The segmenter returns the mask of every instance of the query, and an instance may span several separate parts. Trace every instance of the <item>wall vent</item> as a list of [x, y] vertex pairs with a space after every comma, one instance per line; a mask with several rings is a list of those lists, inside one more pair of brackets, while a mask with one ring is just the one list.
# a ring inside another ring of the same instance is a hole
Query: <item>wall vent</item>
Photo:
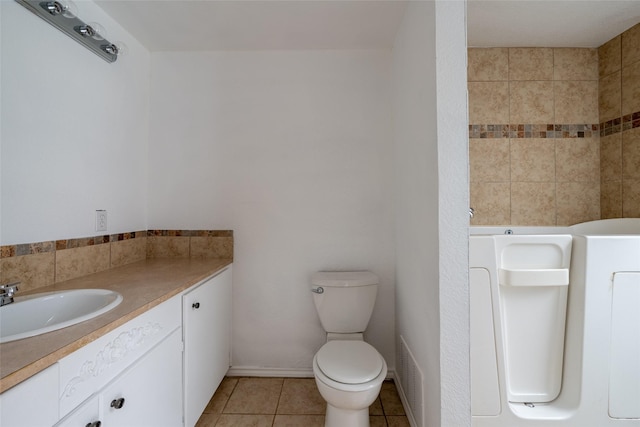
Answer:
[[397, 373], [400, 394], [409, 410], [409, 416], [412, 426], [421, 427], [424, 425], [423, 416], [423, 375], [414, 357], [404, 339], [403, 336], [400, 336], [400, 346]]

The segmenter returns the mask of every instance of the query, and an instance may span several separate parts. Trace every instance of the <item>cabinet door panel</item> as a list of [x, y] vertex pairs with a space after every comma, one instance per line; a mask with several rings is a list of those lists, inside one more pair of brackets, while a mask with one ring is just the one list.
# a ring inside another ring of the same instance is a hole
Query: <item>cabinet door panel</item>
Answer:
[[58, 398], [57, 394], [59, 370], [58, 364], [54, 364], [43, 371], [19, 384], [0, 395], [0, 426], [23, 427], [43, 426], [52, 425], [58, 420]]
[[231, 317], [231, 289], [232, 275], [230, 266], [225, 270], [184, 295], [183, 300], [183, 319], [185, 351], [184, 356], [185, 414], [185, 426], [190, 427], [194, 426], [209, 401], [226, 373], [230, 365]]
[[[182, 426], [182, 378], [181, 374], [182, 354], [181, 329], [177, 328], [172, 334], [133, 365], [106, 387], [102, 393], [102, 418], [104, 427], [133, 427]], [[117, 408], [119, 399], [124, 399], [121, 407]]]
[[85, 427], [99, 421], [101, 422], [99, 411], [100, 407], [100, 401], [99, 396], [95, 396], [81, 405], [66, 417], [58, 423], [55, 427]]

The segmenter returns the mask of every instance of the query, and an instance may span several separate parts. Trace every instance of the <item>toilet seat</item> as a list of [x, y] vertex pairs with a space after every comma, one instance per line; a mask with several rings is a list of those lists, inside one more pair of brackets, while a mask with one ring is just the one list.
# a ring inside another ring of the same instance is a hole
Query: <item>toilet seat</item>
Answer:
[[346, 384], [361, 384], [369, 382], [373, 380], [380, 375], [384, 365], [384, 361], [382, 357], [374, 347], [363, 341], [345, 341], [337, 340], [328, 342], [320, 348], [315, 357], [317, 365], [324, 375], [336, 382]]

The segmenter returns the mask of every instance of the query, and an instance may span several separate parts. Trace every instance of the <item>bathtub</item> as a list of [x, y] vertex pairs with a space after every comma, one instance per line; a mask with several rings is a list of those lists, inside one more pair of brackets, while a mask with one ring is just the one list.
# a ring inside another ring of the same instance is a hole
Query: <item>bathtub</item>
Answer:
[[640, 219], [595, 221], [568, 227], [472, 227], [470, 240], [471, 348], [472, 423], [474, 427], [566, 426], [585, 427], [640, 427]]

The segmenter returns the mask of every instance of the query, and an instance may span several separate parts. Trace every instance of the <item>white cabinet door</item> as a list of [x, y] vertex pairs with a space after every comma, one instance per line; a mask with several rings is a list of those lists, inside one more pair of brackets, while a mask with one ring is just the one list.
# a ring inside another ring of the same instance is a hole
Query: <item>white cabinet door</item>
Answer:
[[178, 328], [166, 339], [126, 370], [101, 392], [101, 413], [102, 427], [135, 427], [182, 426], [182, 340], [181, 329]]
[[194, 426], [225, 375], [230, 365], [232, 282], [232, 270], [230, 266], [219, 274], [186, 293], [183, 297], [184, 369], [185, 426], [190, 427]]
[[8, 390], [0, 395], [0, 427], [19, 427], [52, 426], [58, 419], [58, 398], [57, 394], [59, 369], [58, 364], [54, 364], [43, 371]]
[[99, 396], [95, 396], [81, 405], [66, 417], [59, 422], [55, 427], [98, 427], [102, 425], [100, 414], [100, 400]]

